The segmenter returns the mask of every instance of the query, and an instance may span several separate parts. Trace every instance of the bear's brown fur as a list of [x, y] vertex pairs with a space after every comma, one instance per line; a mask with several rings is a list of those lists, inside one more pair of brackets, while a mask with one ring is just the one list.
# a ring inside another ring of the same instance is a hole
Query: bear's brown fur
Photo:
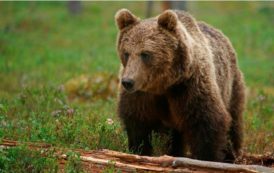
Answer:
[[238, 154], [241, 148], [243, 137], [242, 117], [245, 101], [245, 87], [243, 77], [238, 67], [235, 52], [228, 38], [219, 31], [205, 23], [196, 21], [192, 16], [185, 12], [168, 10], [153, 18], [141, 20], [135, 16], [127, 8], [118, 11], [115, 17], [117, 25], [120, 30], [117, 41], [117, 50], [122, 62], [120, 78], [122, 85], [120, 89], [118, 108], [118, 113], [125, 126], [128, 137], [129, 149], [143, 155], [152, 155], [151, 136], [152, 131], [164, 132], [168, 129], [171, 133], [170, 146], [167, 154], [175, 156], [185, 156], [187, 145], [193, 158], [204, 160], [221, 161], [233, 161], [234, 157], [233, 153]]

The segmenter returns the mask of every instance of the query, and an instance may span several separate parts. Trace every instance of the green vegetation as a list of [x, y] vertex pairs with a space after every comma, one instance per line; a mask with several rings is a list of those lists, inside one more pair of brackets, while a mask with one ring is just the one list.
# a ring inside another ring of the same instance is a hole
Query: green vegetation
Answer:
[[[117, 76], [119, 67], [119, 60], [117, 56], [115, 44], [117, 31], [114, 21], [114, 13], [121, 8], [128, 8], [139, 16], [144, 17], [146, 6], [145, 2], [83, 2], [83, 10], [81, 14], [73, 16], [68, 13], [66, 2], [0, 2], [0, 139], [9, 139], [22, 141], [41, 142], [49, 143], [59, 147], [89, 149], [96, 149], [105, 148], [127, 152], [127, 140], [116, 115], [116, 105], [115, 90], [103, 90], [94, 92], [94, 88], [86, 84], [89, 79], [96, 80], [99, 75], [108, 82], [110, 76]], [[244, 74], [248, 88], [248, 101], [245, 113], [245, 138], [244, 151], [254, 153], [273, 152], [274, 148], [274, 56], [274, 22], [274, 6], [272, 2], [189, 2], [189, 10], [197, 19], [203, 20], [220, 29], [230, 38], [238, 54], [240, 66]], [[58, 166], [56, 158], [50, 153], [41, 158], [39, 152], [29, 150], [23, 147], [6, 150], [0, 149], [0, 172], [31, 172], [57, 172]], [[65, 168], [66, 172], [83, 172], [76, 154], [72, 153], [69, 161]], [[71, 80], [82, 80], [81, 75], [90, 76], [87, 81], [83, 76], [83, 82], [76, 82], [77, 93], [71, 98], [66, 85], [73, 85]], [[155, 2], [155, 8], [153, 14], [157, 14], [161, 11], [159, 2]], [[156, 146], [162, 139], [155, 138], [153, 142]], [[114, 168], [110, 167], [106, 172], [114, 172]], [[156, 153], [159, 154], [158, 147]]]
[[58, 168], [58, 165], [57, 158], [53, 156], [53, 155], [52, 151], [48, 151], [44, 152], [30, 150], [25, 147], [26, 146], [21, 146], [16, 148], [12, 148], [7, 150], [0, 148], [0, 172], [5, 173], [14, 172], [14, 173], [35, 172], [57, 172]]

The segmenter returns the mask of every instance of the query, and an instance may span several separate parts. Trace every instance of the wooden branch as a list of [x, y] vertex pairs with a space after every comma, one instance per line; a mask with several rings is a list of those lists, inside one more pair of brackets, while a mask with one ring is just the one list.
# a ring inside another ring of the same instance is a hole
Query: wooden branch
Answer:
[[[212, 172], [237, 172], [254, 173], [259, 172], [270, 173], [274, 173], [274, 168], [256, 165], [250, 165], [232, 164], [213, 162], [203, 161], [180, 157], [163, 156], [157, 157], [152, 157], [129, 154], [104, 149], [102, 150], [94, 150], [88, 151], [77, 149], [76, 148], [75, 152], [79, 152], [83, 168], [87, 171], [92, 172], [101, 172], [109, 167], [113, 167], [117, 170], [121, 170], [123, 172], [187, 172], [199, 173]], [[59, 157], [59, 162], [62, 168], [65, 164], [68, 158], [67, 154], [63, 154], [70, 149], [56, 148], [51, 145], [42, 143], [22, 143], [15, 141], [7, 140], [3, 140], [0, 143], [0, 147], [4, 148], [8, 148], [17, 146], [22, 144], [27, 145], [30, 149], [37, 150], [53, 149]], [[273, 163], [269, 166], [274, 166], [274, 157], [271, 162]]]
[[203, 161], [186, 158], [179, 158], [175, 159], [172, 166], [174, 167], [178, 167], [182, 166], [189, 167], [205, 169], [208, 169], [212, 171], [219, 171], [223, 170], [231, 172], [259, 172], [270, 173], [274, 173], [274, 169], [262, 166], [256, 165], [240, 165], [224, 163], [215, 162]]

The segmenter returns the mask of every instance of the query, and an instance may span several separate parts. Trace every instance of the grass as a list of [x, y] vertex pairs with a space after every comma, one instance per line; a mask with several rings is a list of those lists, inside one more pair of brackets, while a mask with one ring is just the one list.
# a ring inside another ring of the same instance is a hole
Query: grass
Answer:
[[[5, 138], [22, 141], [43, 142], [50, 143], [56, 146], [70, 148], [95, 149], [105, 148], [127, 152], [127, 138], [116, 115], [116, 89], [103, 89], [99, 86], [109, 87], [103, 82], [108, 80], [110, 76], [117, 76], [119, 65], [115, 46], [117, 30], [114, 21], [114, 13], [121, 8], [130, 8], [137, 16], [144, 17], [146, 4], [142, 2], [91, 2], [83, 2], [83, 12], [79, 15], [73, 16], [68, 13], [65, 2], [0, 2], [0, 126], [0, 139]], [[238, 54], [240, 67], [244, 73], [248, 89], [248, 101], [245, 113], [245, 136], [244, 151], [254, 153], [273, 152], [274, 148], [274, 78], [273, 74], [274, 64], [273, 21], [274, 17], [273, 2], [188, 2], [189, 11], [199, 20], [203, 20], [220, 29], [230, 38]], [[56, 172], [58, 168], [56, 158], [50, 155], [41, 158], [36, 152], [30, 151], [23, 147], [9, 150], [0, 150], [0, 171], [7, 171], [12, 169], [16, 172]], [[75, 154], [66, 167], [67, 172], [82, 172]], [[98, 81], [98, 76], [102, 77], [95, 90], [88, 82]], [[157, 1], [153, 14], [161, 12]], [[72, 86], [77, 89], [67, 90], [68, 86]], [[155, 138], [154, 142], [156, 146], [160, 139]], [[74, 91], [73, 100], [69, 91]], [[111, 167], [107, 172], [113, 172]], [[108, 97], [100, 97], [105, 94]], [[159, 154], [158, 147], [156, 153]]]
[[16, 173], [31, 172], [57, 172], [58, 170], [58, 165], [57, 158], [53, 156], [53, 155], [52, 151], [48, 151], [45, 153], [43, 153], [43, 157], [41, 157], [41, 152], [37, 151], [33, 151], [28, 149], [25, 146], [21, 146], [16, 148], [12, 148], [8, 150], [4, 150], [2, 147], [0, 150], [0, 172], [5, 173], [12, 172]]

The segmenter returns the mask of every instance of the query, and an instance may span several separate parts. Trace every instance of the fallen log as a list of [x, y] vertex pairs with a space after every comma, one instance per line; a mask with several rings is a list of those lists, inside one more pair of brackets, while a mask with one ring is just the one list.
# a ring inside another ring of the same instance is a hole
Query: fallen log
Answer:
[[[159, 157], [152, 157], [129, 154], [104, 149], [102, 150], [94, 150], [88, 151], [78, 149], [74, 150], [74, 151], [79, 153], [81, 162], [84, 169], [89, 172], [101, 172], [111, 166], [116, 170], [120, 170], [122, 172], [187, 172], [199, 173], [212, 172], [226, 172], [230, 173], [235, 172], [254, 173], [259, 172], [270, 173], [274, 173], [274, 157], [270, 161], [272, 162], [271, 167], [267, 167], [258, 165], [253, 165], [233, 164], [213, 162], [203, 161], [180, 157], [173, 157], [164, 155]], [[23, 144], [31, 149], [36, 150], [41, 150], [54, 149], [55, 152], [59, 159], [59, 162], [62, 168], [68, 159], [68, 157], [65, 153], [70, 149], [58, 148], [52, 146], [52, 145], [41, 143], [23, 143], [15, 141], [7, 140], [2, 140], [0, 143], [0, 147], [5, 148], [15, 147]]]

